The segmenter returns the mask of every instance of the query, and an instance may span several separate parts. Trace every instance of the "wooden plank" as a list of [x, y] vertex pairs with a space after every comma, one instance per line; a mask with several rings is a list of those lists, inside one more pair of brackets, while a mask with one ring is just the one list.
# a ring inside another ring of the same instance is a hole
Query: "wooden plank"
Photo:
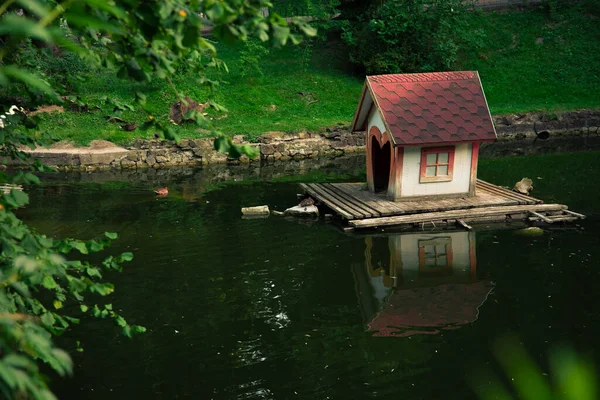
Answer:
[[324, 193], [331, 198], [335, 199], [338, 205], [342, 207], [355, 216], [355, 218], [370, 218], [374, 216], [371, 213], [365, 210], [360, 207], [354, 205], [349, 201], [344, 199], [340, 194], [335, 191], [328, 188], [321, 184], [312, 184]]
[[[547, 223], [559, 222], [574, 221], [578, 219], [579, 218], [574, 216], [568, 215], [564, 215], [562, 216], [558, 216], [550, 218], [549, 219], [553, 222], [549, 222]], [[540, 218], [536, 216], [529, 217], [530, 222], [531, 221], [536, 221], [540, 220]]]
[[490, 183], [482, 180], [478, 180], [478, 184], [482, 184], [481, 185], [497, 192], [503, 195], [523, 201], [527, 204], [535, 204], [542, 203], [542, 200], [529, 196], [510, 190], [504, 188]]
[[542, 220], [547, 223], [552, 223], [555, 222], [551, 219], [539, 213], [534, 211], [530, 211], [530, 215], [531, 214]]
[[336, 202], [326, 196], [324, 196], [319, 192], [314, 189], [307, 184], [301, 184], [302, 189], [304, 190], [316, 199], [323, 203], [336, 212], [345, 219], [350, 220], [355, 218], [353, 215], [347, 212], [342, 208], [338, 206]]
[[472, 230], [472, 227], [470, 225], [466, 224], [466, 222], [461, 219], [457, 219], [456, 222], [460, 225], [464, 227], [464, 228], [468, 230]]
[[390, 201], [380, 196], [361, 189], [362, 184], [350, 183], [343, 184], [333, 184], [339, 187], [361, 201], [367, 203], [378, 210], [381, 214], [388, 213], [404, 213], [404, 209], [398, 206], [397, 203]]
[[582, 219], [585, 219], [586, 217], [585, 215], [568, 210], [564, 210], [565, 213], [575, 216]]
[[361, 189], [362, 184], [350, 183], [337, 183], [332, 185], [346, 192], [358, 200], [373, 208], [383, 216], [396, 215], [405, 213], [405, 210], [396, 203], [388, 200], [382, 199], [380, 197], [369, 192]]
[[377, 209], [372, 207], [364, 202], [356, 198], [342, 189], [336, 186], [331, 184], [325, 183], [320, 186], [325, 187], [335, 192], [352, 204], [356, 207], [361, 209], [375, 217], [382, 216]]
[[321, 200], [326, 200], [330, 203], [336, 205], [335, 211], [343, 210], [345, 212], [342, 215], [345, 219], [348, 214], [350, 217], [350, 219], [361, 218], [365, 218], [365, 216], [362, 212], [358, 212], [354, 209], [350, 208], [345, 204], [339, 201], [337, 197], [331, 195], [327, 192], [318, 184], [309, 184], [309, 187], [317, 194], [317, 198]]
[[503, 195], [509, 196], [509, 197], [521, 200], [523, 200], [522, 198], [517, 195], [517, 193], [514, 193], [505, 189], [501, 187], [482, 180], [477, 180], [477, 186], [478, 188]]
[[494, 185], [490, 184], [486, 182], [480, 182], [480, 188], [493, 194], [516, 201], [519, 204], [523, 204], [536, 203], [531, 201], [529, 199], [525, 199], [515, 193], [509, 191]]
[[426, 213], [387, 217], [375, 218], [364, 220], [353, 220], [349, 221], [349, 225], [359, 228], [386, 226], [402, 224], [418, 223], [449, 219], [460, 219], [482, 217], [497, 215], [516, 214], [514, 213], [537, 211], [555, 211], [567, 209], [565, 205], [553, 204], [546, 205], [542, 204], [540, 205], [526, 205], [495, 207], [490, 207], [462, 210], [455, 210], [451, 211]]

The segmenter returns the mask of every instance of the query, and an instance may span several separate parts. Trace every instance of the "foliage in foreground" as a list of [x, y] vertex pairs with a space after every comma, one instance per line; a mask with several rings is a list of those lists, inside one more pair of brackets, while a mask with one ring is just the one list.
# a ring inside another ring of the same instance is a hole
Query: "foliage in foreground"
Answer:
[[511, 384], [506, 386], [499, 377], [490, 368], [480, 368], [470, 376], [471, 386], [481, 400], [509, 400], [517, 398], [523, 400], [592, 400], [597, 399], [598, 392], [597, 375], [591, 361], [569, 348], [556, 348], [550, 354], [549, 360], [552, 384], [545, 378], [549, 375], [543, 372], [515, 337], [504, 337], [496, 342], [493, 349], [496, 357]]
[[[32, 147], [48, 139], [35, 130], [37, 121], [11, 102], [26, 98], [25, 107], [32, 108], [40, 104], [69, 102], [71, 106], [82, 109], [91, 108], [78, 98], [71, 81], [48, 83], [23, 54], [35, 48], [47, 47], [56, 52], [74, 54], [83, 59], [86, 64], [114, 71], [121, 77], [147, 83], [158, 79], [168, 80], [184, 63], [197, 78], [197, 84], [212, 88], [218, 83], [208, 78], [207, 71], [227, 68], [216, 56], [216, 49], [202, 34], [202, 29], [212, 24], [214, 34], [224, 40], [246, 40], [250, 35], [282, 45], [288, 41], [299, 42], [300, 36], [292, 32], [286, 21], [276, 15], [264, 19], [258, 11], [269, 4], [266, 0], [154, 0], [70, 1], [59, 3], [53, 0], [5, 0], [0, 6], [0, 87], [13, 97], [5, 97], [0, 128], [0, 157], [30, 161], [22, 146]], [[114, 290], [113, 284], [103, 280], [103, 272], [121, 269], [120, 263], [133, 259], [131, 252], [109, 257], [99, 264], [74, 259], [76, 254], [86, 255], [104, 250], [117, 235], [106, 232], [102, 238], [85, 242], [71, 239], [60, 240], [41, 235], [24, 224], [15, 214], [17, 209], [28, 204], [28, 196], [17, 184], [34, 184], [40, 182], [34, 174], [23, 171], [12, 175], [0, 170], [0, 182], [7, 182], [0, 198], [0, 391], [5, 399], [53, 399], [47, 379], [40, 371], [39, 364], [44, 363], [61, 376], [73, 371], [69, 354], [53, 345], [52, 335], [58, 335], [77, 322], [79, 312], [90, 313], [95, 317], [113, 319], [127, 337], [145, 329], [128, 323], [114, 311], [111, 304], [97, 305], [84, 295], [107, 296]], [[179, 140], [168, 121], [149, 115], [143, 129], [151, 129], [164, 138]], [[215, 140], [215, 147], [231, 156], [251, 155], [248, 148], [235, 146], [226, 138]], [[143, 110], [146, 104], [146, 93], [135, 91], [136, 105]], [[186, 115], [202, 126], [211, 126], [202, 114]], [[313, 33], [309, 26], [300, 21], [292, 24], [305, 33]], [[30, 167], [34, 170], [46, 170], [35, 161]]]

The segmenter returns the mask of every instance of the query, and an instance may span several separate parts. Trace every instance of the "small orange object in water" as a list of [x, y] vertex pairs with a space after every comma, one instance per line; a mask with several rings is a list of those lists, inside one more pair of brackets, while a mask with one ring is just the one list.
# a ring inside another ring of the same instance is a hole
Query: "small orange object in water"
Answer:
[[160, 196], [164, 196], [168, 195], [168, 187], [163, 187], [165, 188], [160, 188], [154, 191], [156, 194]]

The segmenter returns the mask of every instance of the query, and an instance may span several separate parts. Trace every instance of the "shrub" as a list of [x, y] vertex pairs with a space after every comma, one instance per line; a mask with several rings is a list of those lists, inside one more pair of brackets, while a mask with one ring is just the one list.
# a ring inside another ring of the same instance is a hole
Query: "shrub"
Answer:
[[350, 60], [363, 66], [367, 73], [397, 73], [454, 69], [461, 46], [477, 44], [481, 41], [482, 32], [470, 30], [469, 21], [474, 12], [469, 1], [457, 0], [389, 0], [382, 4], [372, 6], [357, 23], [345, 25], [343, 37], [351, 49]]
[[257, 75], [263, 76], [263, 73], [260, 64], [262, 58], [269, 54], [269, 50], [260, 42], [256, 39], [249, 39], [245, 42], [243, 50], [240, 51], [240, 55], [238, 63], [241, 72], [240, 72], [243, 77], [248, 77], [251, 79]]

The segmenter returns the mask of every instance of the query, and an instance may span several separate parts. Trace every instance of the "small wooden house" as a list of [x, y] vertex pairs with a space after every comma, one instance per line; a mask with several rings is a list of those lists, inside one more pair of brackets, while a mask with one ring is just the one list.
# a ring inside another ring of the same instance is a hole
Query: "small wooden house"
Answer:
[[478, 73], [470, 71], [453, 72], [381, 75], [367, 77], [353, 122], [352, 131], [365, 131], [366, 137], [367, 167], [367, 181], [370, 192], [386, 192], [388, 199], [395, 201], [428, 198], [442, 198], [474, 196], [477, 178], [478, 151], [480, 143], [496, 140], [496, 134]]

